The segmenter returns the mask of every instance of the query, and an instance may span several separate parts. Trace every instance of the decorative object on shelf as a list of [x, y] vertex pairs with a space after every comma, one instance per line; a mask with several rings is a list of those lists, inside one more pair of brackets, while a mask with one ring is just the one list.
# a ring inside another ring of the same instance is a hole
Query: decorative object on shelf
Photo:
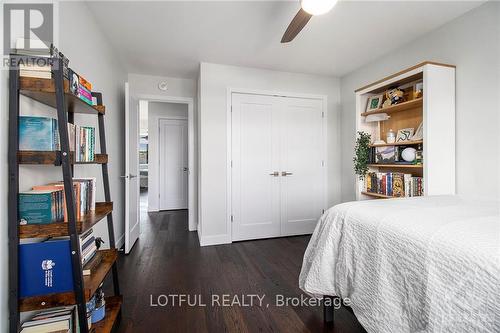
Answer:
[[396, 139], [396, 142], [400, 142], [411, 141], [414, 133], [414, 128], [406, 128], [398, 130], [398, 131]]
[[394, 143], [396, 139], [396, 135], [395, 133], [391, 128], [388, 133], [387, 131], [387, 135], [386, 140], [387, 138], [387, 143]]
[[354, 158], [353, 158], [355, 174], [361, 179], [363, 179], [368, 171], [369, 156], [370, 150], [371, 135], [365, 132], [359, 131], [358, 134], [358, 138], [356, 139], [355, 154]]
[[412, 137], [411, 140], [414, 141], [418, 141], [423, 139], [423, 122], [421, 122], [417, 129], [415, 133]]
[[102, 320], [105, 316], [105, 304], [104, 293], [102, 289], [102, 283], [96, 291], [93, 297], [95, 299], [94, 302], [94, 308], [91, 313], [91, 320], [92, 324], [94, 324]]
[[417, 82], [414, 87], [413, 96], [414, 99], [419, 98], [421, 98], [423, 95], [423, 82]]
[[390, 119], [389, 115], [385, 113], [379, 113], [377, 114], [369, 115], [365, 117], [365, 122], [378, 122], [377, 135], [377, 139], [372, 143], [375, 144], [385, 144], [385, 142], [381, 139], [380, 135], [381, 131], [381, 126], [380, 122], [383, 121]]
[[404, 92], [401, 88], [393, 87], [388, 90], [385, 95], [386, 95], [386, 99], [382, 106], [383, 108], [398, 104], [402, 102], [404, 102]]
[[366, 108], [366, 112], [372, 111], [376, 110], [380, 108], [382, 104], [383, 96], [382, 94], [378, 95], [375, 95], [368, 98], [367, 106]]
[[416, 155], [416, 149], [411, 147], [408, 147], [404, 149], [401, 154], [402, 159], [407, 162], [411, 162], [415, 161]]
[[381, 147], [376, 147], [375, 160], [376, 163], [385, 164], [391, 164], [395, 162], [396, 160], [396, 150], [394, 146], [385, 146]]
[[415, 164], [420, 165], [424, 164], [423, 163], [423, 149], [421, 144], [420, 143], [417, 147], [415, 155]]

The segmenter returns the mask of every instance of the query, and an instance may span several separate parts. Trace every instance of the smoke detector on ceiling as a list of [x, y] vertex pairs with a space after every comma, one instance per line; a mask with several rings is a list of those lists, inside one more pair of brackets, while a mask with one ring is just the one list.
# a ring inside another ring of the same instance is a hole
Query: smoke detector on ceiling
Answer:
[[167, 82], [165, 81], [163, 81], [158, 84], [158, 89], [163, 90], [161, 91], [166, 91], [167, 89]]

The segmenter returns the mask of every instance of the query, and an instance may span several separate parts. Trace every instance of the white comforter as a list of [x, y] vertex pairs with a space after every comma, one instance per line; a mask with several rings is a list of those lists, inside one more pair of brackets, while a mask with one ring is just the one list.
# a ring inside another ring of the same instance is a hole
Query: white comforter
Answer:
[[455, 196], [437, 196], [431, 197], [351, 202], [334, 206], [321, 217], [305, 253], [299, 281], [301, 289], [313, 295], [331, 295], [350, 299], [355, 315], [368, 332], [500, 332], [500, 220], [498, 203], [482, 203], [467, 201]]

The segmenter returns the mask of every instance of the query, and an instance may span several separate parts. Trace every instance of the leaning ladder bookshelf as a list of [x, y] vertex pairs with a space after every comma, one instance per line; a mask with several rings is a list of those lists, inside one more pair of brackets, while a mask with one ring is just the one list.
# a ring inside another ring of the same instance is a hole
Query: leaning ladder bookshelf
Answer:
[[[115, 242], [112, 213], [113, 207], [111, 200], [108, 170], [104, 121], [105, 107], [88, 105], [69, 92], [69, 84], [63, 75], [63, 64], [61, 59], [55, 57], [52, 66], [53, 79], [44, 79], [20, 77], [19, 68], [11, 67], [9, 73], [9, 184], [8, 207], [9, 267], [9, 333], [18, 333], [20, 328], [20, 312], [44, 309], [60, 306], [76, 305], [80, 332], [110, 332], [120, 318], [122, 298], [120, 294], [116, 262], [118, 255]], [[19, 299], [19, 290], [19, 239], [24, 238], [50, 237], [69, 236], [74, 290], [70, 292], [31, 297]], [[72, 177], [74, 164], [90, 164], [76, 162], [69, 150], [68, 123], [74, 123], [74, 113], [84, 113], [97, 115], [101, 154], [97, 154], [92, 164], [101, 164], [105, 202], [96, 204], [96, 210], [77, 220]], [[53, 165], [62, 167], [65, 198], [68, 209], [68, 222], [55, 223], [43, 225], [19, 225], [18, 212], [19, 168], [21, 164], [44, 165]], [[56, 108], [61, 147], [59, 152], [19, 151], [19, 137], [18, 126], [20, 111], [20, 94]], [[83, 277], [79, 247], [79, 234], [88, 229], [106, 217], [107, 222], [110, 250], [101, 250], [103, 259], [94, 274]], [[86, 304], [111, 270], [112, 271], [114, 295], [106, 298], [106, 317], [89, 329], [87, 323]]]

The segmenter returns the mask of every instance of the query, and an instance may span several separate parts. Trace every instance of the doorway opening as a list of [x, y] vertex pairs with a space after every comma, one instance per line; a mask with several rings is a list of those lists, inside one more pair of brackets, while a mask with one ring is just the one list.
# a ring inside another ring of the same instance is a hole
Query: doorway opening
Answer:
[[157, 101], [139, 100], [140, 123], [139, 154], [140, 186], [140, 210], [141, 222], [148, 218], [147, 213], [170, 210], [188, 210], [189, 176], [190, 171], [188, 154], [189, 150], [189, 123], [188, 125], [189, 111], [188, 104]]
[[[126, 134], [125, 181], [125, 254], [129, 253], [141, 235], [141, 222], [149, 220], [148, 213], [168, 209], [187, 209], [188, 227], [189, 232], [197, 230], [197, 195], [195, 161], [195, 132], [194, 103], [193, 98], [152, 95], [139, 95], [131, 94], [128, 83], [125, 83], [125, 120]], [[160, 199], [165, 197], [175, 189], [185, 198], [177, 203], [178, 207], [160, 205]], [[160, 139], [160, 119], [174, 121], [178, 123], [177, 131], [171, 128]], [[159, 144], [161, 140], [170, 142], [177, 137], [179, 149], [176, 156], [183, 156], [181, 161], [175, 160], [175, 151]], [[175, 171], [183, 178], [177, 179], [173, 176]], [[165, 157], [160, 161], [161, 153]], [[175, 170], [171, 166], [177, 166]], [[166, 170], [167, 174], [162, 174]]]

